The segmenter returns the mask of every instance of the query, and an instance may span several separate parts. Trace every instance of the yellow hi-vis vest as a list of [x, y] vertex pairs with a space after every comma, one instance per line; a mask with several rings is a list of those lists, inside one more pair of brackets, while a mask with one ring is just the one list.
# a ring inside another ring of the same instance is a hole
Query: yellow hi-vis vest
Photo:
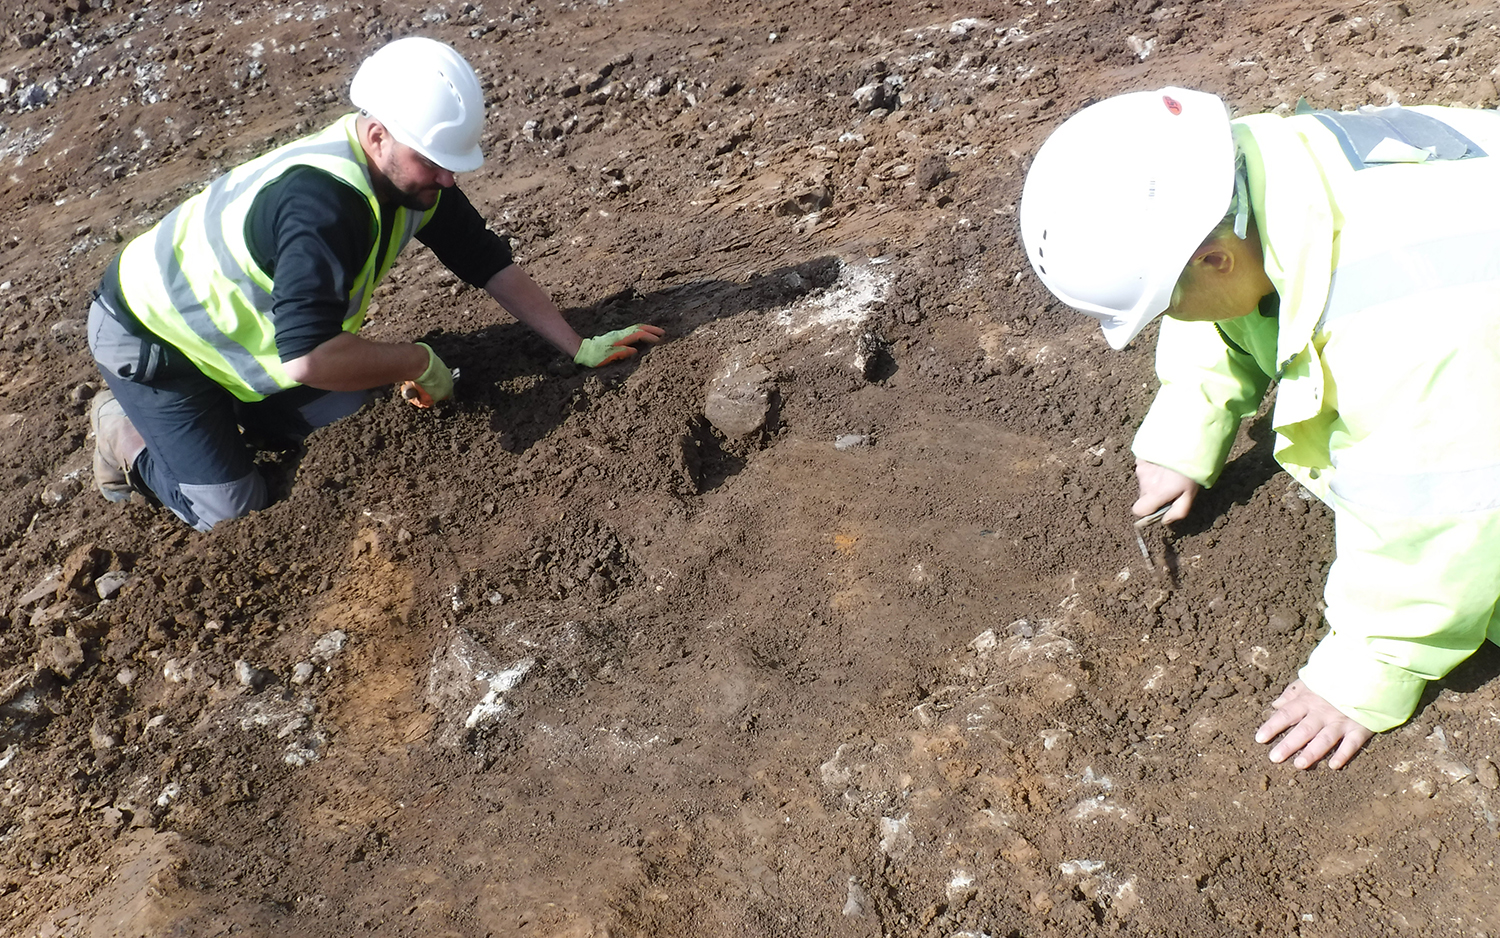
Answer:
[[1163, 319], [1156, 352], [1161, 389], [1132, 446], [1136, 455], [1210, 485], [1219, 474], [1241, 418], [1254, 414], [1271, 380], [1278, 380], [1273, 419], [1276, 458], [1290, 474], [1335, 510], [1336, 557], [1324, 589], [1328, 632], [1299, 674], [1311, 689], [1373, 731], [1389, 729], [1409, 718], [1427, 681], [1442, 677], [1500, 630], [1500, 369], [1500, 113], [1425, 106], [1406, 110], [1439, 119], [1489, 156], [1380, 164], [1350, 157], [1347, 139], [1317, 115], [1247, 117], [1232, 122], [1237, 148], [1246, 156], [1251, 200], [1264, 245], [1265, 268], [1281, 300], [1278, 319], [1248, 315], [1217, 324]]
[[404, 247], [433, 213], [396, 208], [388, 245], [382, 255], [381, 208], [373, 190], [365, 155], [355, 133], [356, 114], [349, 114], [322, 131], [281, 146], [221, 176], [124, 248], [119, 269], [121, 291], [129, 308], [147, 329], [179, 350], [205, 374], [243, 401], [255, 401], [298, 384], [287, 375], [276, 348], [272, 306], [273, 281], [253, 260], [245, 236], [247, 218], [257, 193], [296, 166], [311, 166], [328, 173], [366, 197], [375, 221], [374, 246], [352, 284], [342, 328], [351, 334], [361, 327], [373, 292]]

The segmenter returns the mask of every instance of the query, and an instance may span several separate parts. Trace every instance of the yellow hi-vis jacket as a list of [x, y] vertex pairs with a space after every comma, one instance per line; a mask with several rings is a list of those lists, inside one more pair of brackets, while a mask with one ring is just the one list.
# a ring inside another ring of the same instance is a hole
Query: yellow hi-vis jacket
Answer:
[[389, 240], [382, 253], [381, 207], [373, 190], [366, 157], [355, 133], [356, 115], [349, 114], [322, 131], [281, 146], [221, 176], [126, 246], [120, 259], [120, 287], [128, 307], [148, 330], [179, 350], [205, 374], [243, 401], [254, 401], [296, 385], [285, 370], [275, 347], [275, 326], [271, 316], [273, 281], [253, 260], [244, 233], [255, 194], [296, 166], [311, 166], [327, 172], [363, 195], [370, 205], [375, 227], [372, 251], [353, 281], [342, 329], [354, 333], [362, 326], [373, 291], [406, 245], [433, 213], [396, 208]]
[[1273, 378], [1279, 381], [1272, 416], [1276, 458], [1293, 477], [1334, 509], [1336, 555], [1324, 591], [1329, 630], [1299, 674], [1310, 688], [1372, 731], [1386, 731], [1410, 718], [1427, 680], [1438, 679], [1473, 653], [1485, 639], [1500, 640], [1500, 270], [1500, 116], [1493, 112], [1424, 107], [1405, 110], [1441, 120], [1487, 155], [1453, 159], [1361, 165], [1348, 154], [1349, 139], [1316, 115], [1246, 117], [1232, 122], [1234, 139], [1247, 164], [1251, 203], [1264, 242], [1265, 268], [1281, 300], [1278, 319], [1252, 315], [1220, 323], [1163, 320], [1156, 354], [1161, 389], [1132, 445], [1136, 456], [1212, 485], [1221, 470], [1241, 419], [1254, 413]]

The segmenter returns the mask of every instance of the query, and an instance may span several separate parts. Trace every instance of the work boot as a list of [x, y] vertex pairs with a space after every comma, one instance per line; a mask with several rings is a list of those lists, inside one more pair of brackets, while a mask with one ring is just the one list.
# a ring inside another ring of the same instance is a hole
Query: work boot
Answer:
[[105, 389], [96, 395], [91, 406], [91, 425], [95, 438], [93, 469], [96, 486], [106, 499], [115, 502], [127, 501], [134, 488], [130, 481], [130, 472], [135, 460], [144, 446], [144, 441], [111, 391]]

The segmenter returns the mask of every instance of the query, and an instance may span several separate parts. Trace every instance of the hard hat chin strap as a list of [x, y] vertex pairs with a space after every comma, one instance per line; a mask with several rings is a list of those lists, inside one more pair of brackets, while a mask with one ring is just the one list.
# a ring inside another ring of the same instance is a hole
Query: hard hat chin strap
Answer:
[[1251, 205], [1248, 190], [1248, 178], [1246, 156], [1242, 153], [1237, 153], [1235, 167], [1235, 186], [1233, 199], [1228, 214], [1234, 214], [1234, 233], [1241, 240], [1246, 240], [1248, 231], [1248, 223], [1251, 211]]

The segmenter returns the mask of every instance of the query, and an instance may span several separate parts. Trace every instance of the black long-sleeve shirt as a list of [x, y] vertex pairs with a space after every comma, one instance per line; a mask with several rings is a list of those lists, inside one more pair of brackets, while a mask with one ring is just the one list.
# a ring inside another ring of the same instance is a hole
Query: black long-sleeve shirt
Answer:
[[[301, 357], [341, 332], [353, 283], [374, 247], [376, 224], [367, 200], [353, 188], [320, 169], [299, 165], [257, 193], [246, 221], [246, 239], [252, 258], [273, 279], [272, 318], [278, 355], [283, 362]], [[513, 263], [509, 241], [489, 230], [481, 216], [457, 186], [444, 190], [431, 220], [416, 236], [461, 280], [482, 288], [494, 274]], [[100, 290], [122, 310], [129, 310], [119, 290], [118, 256], [104, 275]], [[394, 209], [384, 209], [381, 230], [388, 240]]]

